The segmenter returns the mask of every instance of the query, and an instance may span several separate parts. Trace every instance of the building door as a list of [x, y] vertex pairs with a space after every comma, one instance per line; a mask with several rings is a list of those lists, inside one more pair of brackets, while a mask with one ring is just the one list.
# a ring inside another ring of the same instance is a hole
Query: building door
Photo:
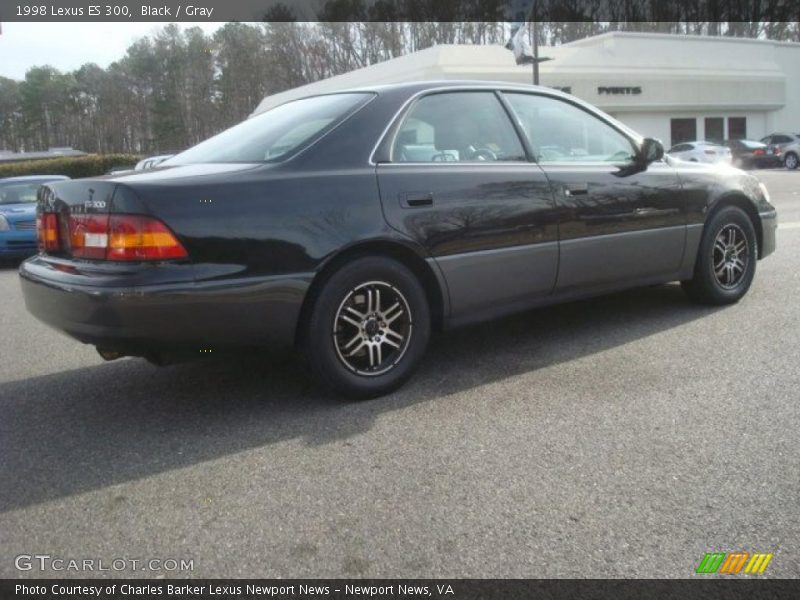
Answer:
[[697, 119], [693, 118], [675, 118], [670, 120], [671, 130], [671, 141], [670, 146], [674, 146], [678, 144], [697, 140]]

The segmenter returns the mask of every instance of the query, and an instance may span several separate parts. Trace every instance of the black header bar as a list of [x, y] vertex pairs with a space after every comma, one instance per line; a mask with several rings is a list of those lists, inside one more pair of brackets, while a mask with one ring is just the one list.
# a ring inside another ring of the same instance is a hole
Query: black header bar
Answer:
[[633, 3], [616, 0], [525, 0], [183, 0], [1, 0], [0, 5], [0, 21], [50, 22], [57, 21], [110, 22], [148, 21], [156, 22], [208, 21], [215, 22], [303, 21], [460, 22], [572, 21], [577, 22], [786, 22], [800, 19], [800, 0], [697, 0], [693, 2], [678, 0], [639, 0]]
[[404, 580], [391, 579], [371, 580], [318, 579], [304, 580], [140, 580], [77, 579], [0, 580], [0, 599], [71, 600], [95, 599], [110, 600], [200, 600], [232, 600], [240, 598], [274, 600], [508, 600], [516, 599], [535, 600], [563, 599], [588, 600], [651, 600], [668, 599], [785, 600], [797, 598], [800, 587], [798, 580], [777, 580], [746, 578], [699, 577], [685, 580]]

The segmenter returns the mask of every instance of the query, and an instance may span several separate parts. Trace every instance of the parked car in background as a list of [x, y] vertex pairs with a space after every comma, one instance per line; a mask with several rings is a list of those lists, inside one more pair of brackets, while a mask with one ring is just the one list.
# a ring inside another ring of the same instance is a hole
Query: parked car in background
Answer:
[[160, 364], [175, 348], [200, 356], [230, 346], [302, 349], [319, 381], [345, 395], [363, 398], [386, 393], [404, 383], [423, 359], [432, 332], [532, 308], [644, 285], [680, 280], [691, 300], [716, 305], [735, 303], [750, 289], [758, 260], [775, 251], [777, 215], [764, 184], [743, 171], [664, 158], [664, 147], [573, 96], [542, 87], [486, 82], [428, 82], [381, 86], [307, 97], [282, 104], [199, 144], [146, 172], [47, 184], [39, 194], [42, 252], [24, 262], [19, 272], [27, 309], [43, 321], [83, 342], [95, 345], [105, 359], [142, 355]]
[[138, 162], [134, 167], [136, 171], [149, 169], [157, 166], [164, 161], [172, 157], [173, 155], [170, 154], [166, 155], [159, 155], [155, 156], [147, 157]]
[[716, 143], [704, 141], [693, 141], [675, 145], [667, 152], [670, 156], [684, 161], [704, 163], [719, 163], [732, 164], [732, 155], [730, 149], [722, 145]]
[[780, 149], [776, 146], [768, 145], [759, 141], [747, 140], [729, 140], [724, 143], [732, 151], [733, 165], [743, 169], [780, 167], [783, 163]]
[[36, 223], [36, 209], [37, 191], [42, 184], [51, 182], [67, 180], [68, 177], [56, 175], [51, 176], [42, 175], [38, 176], [25, 176], [0, 179], [0, 259], [18, 259], [27, 257], [37, 252]]
[[778, 133], [773, 133], [761, 139], [761, 143], [777, 146], [780, 150], [783, 157], [783, 163], [789, 169], [797, 169], [800, 164], [800, 134]]

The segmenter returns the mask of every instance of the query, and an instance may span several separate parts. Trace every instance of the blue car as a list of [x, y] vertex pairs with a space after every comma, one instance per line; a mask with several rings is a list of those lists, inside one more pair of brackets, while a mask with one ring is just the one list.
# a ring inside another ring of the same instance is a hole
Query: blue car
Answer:
[[56, 175], [35, 175], [0, 179], [0, 260], [7, 259], [20, 259], [37, 253], [36, 224], [36, 204], [37, 192], [40, 186], [45, 183], [69, 179], [68, 177]]

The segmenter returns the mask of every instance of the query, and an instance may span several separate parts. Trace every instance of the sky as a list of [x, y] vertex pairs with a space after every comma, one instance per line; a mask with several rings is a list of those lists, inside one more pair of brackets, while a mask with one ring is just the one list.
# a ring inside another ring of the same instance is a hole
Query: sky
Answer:
[[[137, 38], [149, 35], [163, 27], [167, 23], [144, 22], [132, 23], [35, 23], [3, 22], [0, 37], [0, 76], [21, 80], [31, 66], [50, 65], [62, 71], [73, 70], [88, 62], [94, 62], [103, 68], [122, 57], [127, 49]], [[199, 26], [207, 33], [212, 33], [224, 24], [207, 22], [197, 23], [183, 22], [179, 25], [183, 28]]]

